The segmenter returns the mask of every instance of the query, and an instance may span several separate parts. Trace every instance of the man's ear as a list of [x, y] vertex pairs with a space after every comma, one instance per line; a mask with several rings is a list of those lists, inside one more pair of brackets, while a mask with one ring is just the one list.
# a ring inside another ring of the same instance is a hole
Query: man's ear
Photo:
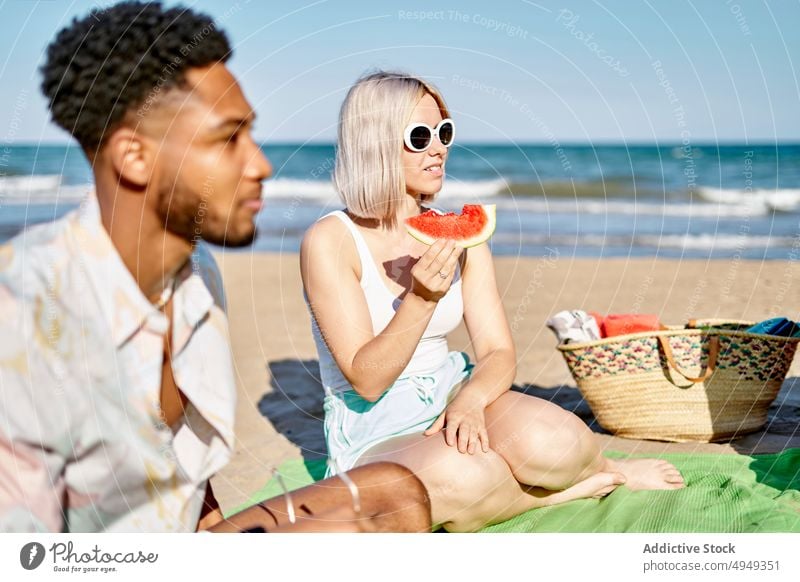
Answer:
[[115, 131], [106, 144], [106, 155], [111, 162], [115, 171], [121, 180], [140, 187], [145, 187], [150, 180], [154, 169], [155, 157], [151, 149], [149, 140], [132, 129], [123, 126]]

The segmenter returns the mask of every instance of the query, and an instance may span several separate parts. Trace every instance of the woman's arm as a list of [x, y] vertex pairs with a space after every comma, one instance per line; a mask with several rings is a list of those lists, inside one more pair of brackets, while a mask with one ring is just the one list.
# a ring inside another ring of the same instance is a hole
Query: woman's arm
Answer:
[[489, 449], [489, 441], [484, 412], [485, 408], [511, 387], [516, 375], [516, 356], [512, 338], [496, 283], [493, 263], [490, 250], [486, 243], [468, 250], [462, 281], [465, 323], [477, 358], [477, 363], [468, 381], [444, 411], [424, 434], [429, 435], [444, 429], [446, 444], [458, 447], [459, 452], [474, 454], [479, 446], [486, 453]]
[[[438, 301], [449, 289], [461, 249], [446, 241], [436, 241], [412, 269], [413, 287], [405, 296], [389, 324], [376, 335], [355, 267], [358, 263], [356, 246], [349, 231], [335, 216], [318, 222], [309, 229], [302, 242], [300, 256], [303, 285], [312, 311], [332, 356], [354, 390], [367, 400], [376, 401], [396, 380], [408, 364], [431, 318]], [[448, 277], [442, 280], [438, 271], [448, 272]]]
[[464, 307], [464, 319], [477, 362], [468, 383], [460, 392], [482, 403], [484, 409], [512, 386], [516, 374], [516, 354], [511, 332], [497, 286], [493, 261], [488, 244], [483, 244], [469, 249], [462, 281], [462, 288]]

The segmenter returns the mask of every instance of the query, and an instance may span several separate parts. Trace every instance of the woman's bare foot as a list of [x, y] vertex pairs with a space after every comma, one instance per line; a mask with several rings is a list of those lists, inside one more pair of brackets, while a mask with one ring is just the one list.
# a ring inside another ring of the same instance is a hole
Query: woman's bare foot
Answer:
[[685, 486], [683, 478], [677, 468], [670, 462], [658, 459], [646, 458], [642, 459], [606, 459], [606, 471], [613, 471], [621, 473], [626, 477], [625, 485], [632, 490], [678, 489]]
[[626, 483], [626, 477], [621, 473], [611, 473], [601, 472], [581, 482], [577, 483], [574, 487], [579, 489], [584, 489], [587, 493], [586, 497], [598, 499], [606, 496], [620, 486]]
[[548, 492], [547, 496], [543, 498], [544, 502], [541, 506], [548, 506], [562, 503], [578, 499], [582, 499], [593, 498], [598, 499], [607, 495], [621, 485], [626, 483], [626, 478], [623, 473], [615, 472], [599, 472], [579, 482], [564, 490], [555, 492]]

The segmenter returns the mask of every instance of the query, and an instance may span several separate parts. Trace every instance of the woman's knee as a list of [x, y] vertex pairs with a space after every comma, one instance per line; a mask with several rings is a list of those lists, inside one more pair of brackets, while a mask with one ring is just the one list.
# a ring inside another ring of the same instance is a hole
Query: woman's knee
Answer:
[[531, 462], [539, 469], [543, 471], [542, 476], [537, 483], [530, 483], [552, 490], [558, 490], [567, 488], [586, 477], [585, 472], [588, 466], [592, 464], [599, 453], [591, 431], [583, 430], [585, 426], [576, 426], [572, 423], [568, 423], [562, 426], [554, 428], [545, 440], [547, 449], [540, 460]]
[[[587, 466], [594, 462], [598, 452], [595, 436], [577, 416], [548, 402], [548, 407], [538, 407], [539, 412], [528, 419], [511, 418], [510, 413], [507, 419], [509, 425], [500, 430], [495, 430], [491, 436], [491, 448], [504, 458], [517, 480], [530, 485], [535, 485], [550, 489], [563, 489], [583, 478]], [[526, 414], [523, 409], [513, 414]]]

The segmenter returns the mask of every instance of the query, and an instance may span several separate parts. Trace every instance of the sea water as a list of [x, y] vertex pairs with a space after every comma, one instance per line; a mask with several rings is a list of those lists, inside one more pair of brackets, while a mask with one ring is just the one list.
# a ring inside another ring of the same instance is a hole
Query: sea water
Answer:
[[[645, 256], [696, 258], [794, 259], [800, 257], [800, 144], [584, 145], [455, 144], [450, 151], [444, 188], [434, 204], [441, 209], [458, 211], [465, 202], [497, 204], [497, 230], [490, 244], [495, 255], [610, 257]], [[334, 144], [269, 144], [262, 147], [274, 166], [274, 176], [264, 184], [264, 207], [257, 217], [259, 235], [249, 251], [297, 252], [303, 232], [321, 215], [343, 206], [330, 180], [335, 158]], [[6, 240], [27, 226], [50, 221], [75, 208], [91, 184], [91, 171], [79, 147], [51, 145], [7, 145], [0, 170], [0, 241]]]

